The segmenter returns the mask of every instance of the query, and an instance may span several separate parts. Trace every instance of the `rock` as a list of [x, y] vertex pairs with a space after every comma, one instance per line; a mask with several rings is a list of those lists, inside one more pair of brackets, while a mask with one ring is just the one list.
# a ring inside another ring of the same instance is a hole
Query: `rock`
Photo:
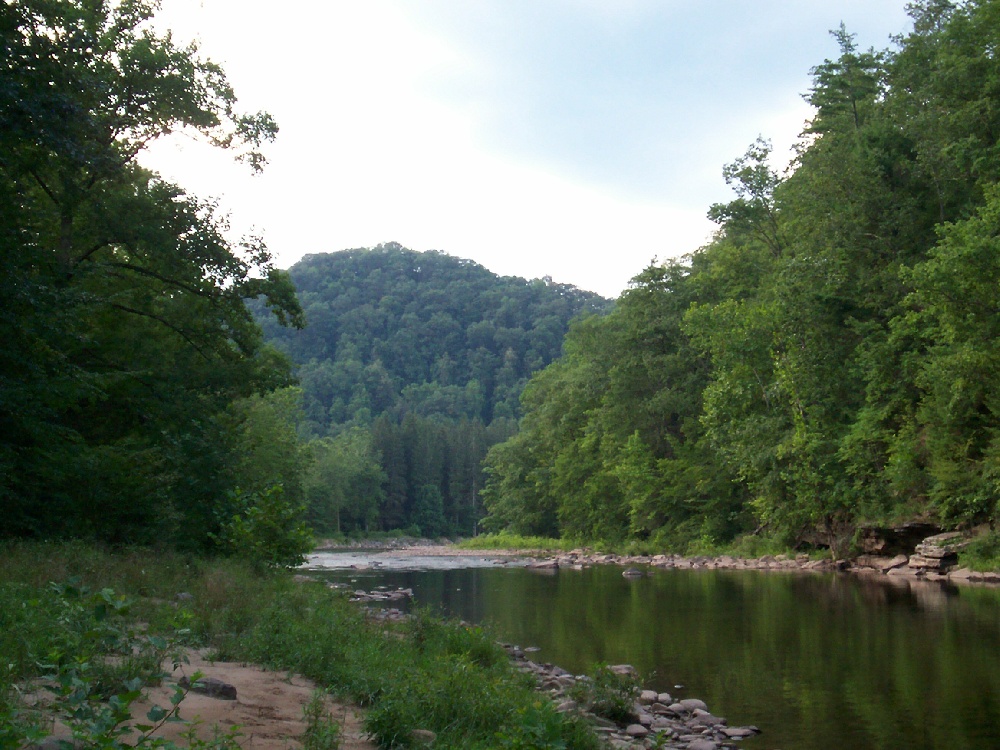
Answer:
[[428, 746], [435, 742], [436, 738], [436, 734], [430, 730], [420, 729], [413, 729], [410, 734], [411, 738], [415, 744], [419, 746], [421, 745]]
[[960, 580], [971, 580], [974, 572], [967, 568], [961, 568], [951, 572], [949, 575], [949, 579]]
[[219, 679], [211, 677], [202, 677], [192, 682], [188, 677], [182, 676], [178, 682], [181, 687], [189, 689], [194, 692], [204, 694], [216, 698], [224, 700], [237, 700], [237, 690], [234, 686]]
[[627, 664], [620, 664], [618, 665], [612, 665], [608, 667], [612, 673], [624, 676], [637, 677], [637, 671], [634, 666]]
[[570, 700], [566, 700], [559, 704], [556, 708], [557, 712], [564, 713], [572, 711], [576, 709], [578, 705], [576, 701]]
[[909, 557], [908, 566], [911, 570], [940, 570], [947, 566], [951, 561], [946, 558], [932, 558], [915, 554]]
[[628, 578], [636, 578], [643, 577], [644, 573], [640, 570], [631, 566], [622, 572], [622, 576]]
[[966, 546], [968, 542], [964, 540], [964, 535], [960, 532], [949, 532], [928, 537], [916, 546], [915, 554], [925, 558], [940, 559], [956, 555], [959, 549]]
[[761, 731], [755, 727], [750, 726], [746, 727], [725, 727], [721, 728], [722, 733], [727, 737], [731, 739], [741, 739], [752, 736], [753, 736]]
[[718, 750], [718, 746], [715, 742], [703, 738], [699, 738], [691, 742], [687, 746], [687, 750]]
[[698, 712], [696, 711], [693, 719], [691, 720], [695, 726], [715, 727], [726, 724], [726, 720], [723, 718], [715, 716], [707, 712]]
[[651, 690], [642, 690], [639, 697], [639, 701], [644, 704], [652, 704], [658, 700], [658, 692]]
[[905, 555], [900, 554], [888, 560], [881, 568], [883, 573], [887, 573], [891, 570], [908, 565], [909, 558]]
[[659, 693], [657, 697], [657, 702], [666, 705], [668, 705], [674, 701], [669, 693]]
[[707, 712], [707, 705], [702, 701], [698, 699], [684, 699], [680, 701], [680, 705], [687, 711], [695, 711], [697, 708]]
[[538, 570], [549, 570], [558, 569], [558, 562], [554, 559], [537, 561], [528, 564], [527, 568]]
[[627, 736], [635, 738], [641, 738], [646, 736], [649, 734], [649, 730], [644, 726], [640, 724], [631, 724], [626, 728], [625, 733]]

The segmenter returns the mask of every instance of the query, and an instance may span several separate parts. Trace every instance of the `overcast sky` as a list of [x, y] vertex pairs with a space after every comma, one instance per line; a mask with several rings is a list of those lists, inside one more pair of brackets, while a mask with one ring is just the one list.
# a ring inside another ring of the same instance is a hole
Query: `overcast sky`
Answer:
[[315, 0], [164, 0], [158, 23], [182, 41], [197, 40], [203, 55], [223, 65], [245, 110], [267, 109], [279, 123], [279, 139], [265, 150], [270, 163], [261, 177], [184, 137], [158, 143], [144, 162], [199, 195], [216, 197], [231, 216], [235, 233], [262, 232], [280, 267], [286, 268], [304, 255], [395, 241], [416, 250], [435, 249], [476, 261], [502, 275], [545, 276], [614, 297], [652, 260], [684, 255], [705, 243], [714, 227], [705, 217], [709, 204], [730, 199], [720, 172], [760, 134], [773, 141], [781, 168], [810, 111], [800, 96], [810, 88], [810, 68], [839, 52], [828, 31], [843, 21], [862, 47], [890, 47], [890, 35], [909, 30], [902, 0]]

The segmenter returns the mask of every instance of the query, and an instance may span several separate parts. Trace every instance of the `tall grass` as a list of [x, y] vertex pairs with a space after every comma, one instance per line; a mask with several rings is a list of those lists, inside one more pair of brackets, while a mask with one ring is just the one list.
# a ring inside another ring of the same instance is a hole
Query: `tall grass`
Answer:
[[[298, 672], [329, 692], [367, 707], [366, 726], [382, 747], [409, 747], [416, 742], [414, 730], [427, 730], [436, 734], [435, 748], [553, 747], [596, 749], [600, 743], [582, 720], [557, 714], [532, 688], [532, 682], [514, 668], [491, 634], [421, 612], [409, 622], [393, 625], [367, 621], [363, 611], [320, 582], [303, 582], [286, 573], [260, 573], [237, 561], [192, 558], [168, 551], [130, 550], [111, 552], [82, 545], [6, 544], [0, 551], [0, 723], [24, 741], [32, 724], [19, 709], [15, 687], [40, 674], [39, 664], [52, 662], [54, 643], [63, 662], [99, 657], [104, 639], [87, 642], [85, 633], [101, 633], [102, 601], [113, 602], [115, 633], [142, 634], [145, 639], [210, 647], [218, 659], [246, 661]], [[128, 678], [154, 679], [155, 666], [144, 663], [145, 672]], [[8, 742], [0, 730], [0, 747], [19, 747], [16, 738]], [[543, 724], [547, 739], [530, 744]], [[324, 728], [328, 740], [337, 734], [332, 727]]]
[[525, 536], [504, 531], [499, 533], [482, 535], [461, 541], [456, 546], [462, 549], [477, 550], [496, 550], [505, 549], [525, 551], [569, 551], [581, 545], [571, 540], [534, 536]]

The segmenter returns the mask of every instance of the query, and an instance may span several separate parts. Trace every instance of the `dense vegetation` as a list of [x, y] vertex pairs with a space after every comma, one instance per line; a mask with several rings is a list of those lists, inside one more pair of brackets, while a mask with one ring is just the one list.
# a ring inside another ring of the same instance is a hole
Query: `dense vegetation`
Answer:
[[584, 312], [605, 312], [611, 304], [597, 295], [546, 279], [501, 278], [478, 264], [437, 252], [415, 252], [390, 242], [377, 247], [306, 256], [288, 270], [309, 324], [303, 331], [282, 328], [268, 315], [261, 319], [266, 335], [300, 365], [298, 373], [304, 392], [305, 428], [309, 434], [324, 435], [345, 423], [367, 425], [383, 414], [399, 422], [408, 414], [490, 422], [519, 416], [518, 398], [529, 376], [558, 357], [569, 321]]
[[[20, 544], [0, 546], [0, 749], [13, 750], [29, 746], [51, 732], [56, 718], [72, 731], [75, 744], [89, 748], [172, 748], [149, 730], [144, 737], [129, 728], [128, 720], [151, 727], [179, 714], [179, 719], [195, 723], [180, 687], [172, 698], [180, 703], [160, 706], [144, 716], [134, 709], [144, 686], [161, 680], [163, 662], [187, 647], [207, 647], [219, 661], [251, 661], [275, 669], [290, 669], [315, 681], [319, 689], [306, 711], [310, 736], [296, 738], [306, 750], [336, 750], [338, 717], [322, 709], [326, 693], [366, 707], [366, 728], [381, 747], [419, 747], [413, 729], [435, 732], [434, 748], [600, 748], [601, 744], [583, 717], [558, 713], [550, 700], [538, 697], [532, 677], [518, 671], [494, 638], [479, 628], [443, 622], [425, 612], [402, 624], [373, 622], [343, 595], [318, 581], [302, 584], [287, 574], [259, 574], [238, 561], [192, 559], [170, 552], [134, 551], [111, 555], [85, 545]], [[183, 745], [204, 750], [234, 750], [247, 743], [249, 728], [229, 727], [213, 740], [208, 726]], [[22, 699], [17, 687], [40, 677], [53, 687], [49, 711]]]
[[588, 539], [650, 539], [667, 546], [711, 547], [747, 532], [844, 549], [858, 523], [924, 516], [952, 526], [995, 522], [1000, 507], [999, 309], [1000, 235], [1000, 4], [991, 0], [958, 3], [924, 0], [909, 7], [915, 27], [888, 51], [860, 51], [844, 28], [834, 32], [841, 55], [816, 67], [808, 100], [815, 108], [790, 171], [782, 177], [770, 169], [768, 144], [761, 139], [723, 172], [737, 197], [709, 211], [720, 227], [712, 243], [683, 260], [649, 268], [636, 277], [609, 317], [582, 321], [569, 333], [564, 357], [534, 377], [524, 393], [521, 432], [489, 453], [486, 497], [491, 527]]
[[307, 256], [289, 270], [309, 326], [296, 332], [281, 327], [261, 304], [256, 307], [268, 339], [297, 361], [302, 393], [301, 435], [312, 440], [308, 450], [317, 464], [307, 480], [310, 520], [319, 533], [404, 529], [427, 536], [475, 533], [481, 512], [482, 460], [490, 447], [516, 433], [520, 394], [529, 376], [558, 357], [571, 318], [606, 311], [611, 304], [597, 295], [544, 279], [531, 281], [496, 275], [476, 263], [437, 252], [415, 252], [392, 243], [373, 248]]
[[[273, 522], [302, 541], [295, 510], [303, 498], [294, 478], [299, 469], [269, 448], [289, 437], [288, 419], [273, 419], [272, 392], [291, 383], [289, 364], [267, 345], [244, 300], [259, 297], [283, 323], [302, 324], [301, 312], [287, 275], [273, 268], [267, 249], [254, 238], [236, 246], [226, 238], [227, 221], [205, 202], [139, 166], [135, 158], [151, 140], [178, 130], [231, 150], [255, 171], [264, 165], [258, 146], [274, 137], [276, 126], [267, 114], [241, 114], [222, 70], [148, 28], [154, 3], [27, 0], [0, 3], [0, 292], [4, 296], [0, 332], [0, 536], [77, 537], [120, 543], [161, 541], [199, 549], [238, 544]], [[257, 506], [265, 496], [270, 518]]]

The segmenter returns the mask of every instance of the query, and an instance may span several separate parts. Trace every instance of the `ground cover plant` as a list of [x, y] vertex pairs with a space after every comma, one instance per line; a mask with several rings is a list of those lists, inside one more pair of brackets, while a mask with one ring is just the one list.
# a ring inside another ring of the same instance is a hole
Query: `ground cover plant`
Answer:
[[[192, 557], [169, 551], [136, 550], [108, 552], [80, 544], [17, 543], [0, 547], [0, 704], [0, 749], [21, 747], [47, 733], [51, 718], [33, 710], [21, 699], [27, 684], [44, 678], [52, 688], [64, 718], [79, 717], [73, 735], [90, 747], [162, 746], [120, 731], [143, 687], [161, 679], [161, 660], [185, 646], [208, 647], [216, 659], [245, 661], [298, 672], [335, 697], [356, 702], [367, 709], [366, 726], [381, 747], [410, 747], [417, 742], [414, 730], [433, 731], [439, 748], [598, 748], [600, 743], [583, 720], [555, 713], [548, 700], [537, 693], [531, 680], [515, 670], [490, 633], [421, 612], [405, 623], [387, 624], [366, 619], [363, 611], [320, 582], [301, 581], [286, 571], [263, 571], [246, 561]], [[309, 730], [299, 741], [309, 748], [336, 748], [339, 728], [317, 699], [304, 708]], [[179, 710], [183, 719], [183, 693], [178, 691], [175, 703], [137, 719], [150, 728]], [[219, 736], [214, 747], [237, 741], [234, 736]]]

